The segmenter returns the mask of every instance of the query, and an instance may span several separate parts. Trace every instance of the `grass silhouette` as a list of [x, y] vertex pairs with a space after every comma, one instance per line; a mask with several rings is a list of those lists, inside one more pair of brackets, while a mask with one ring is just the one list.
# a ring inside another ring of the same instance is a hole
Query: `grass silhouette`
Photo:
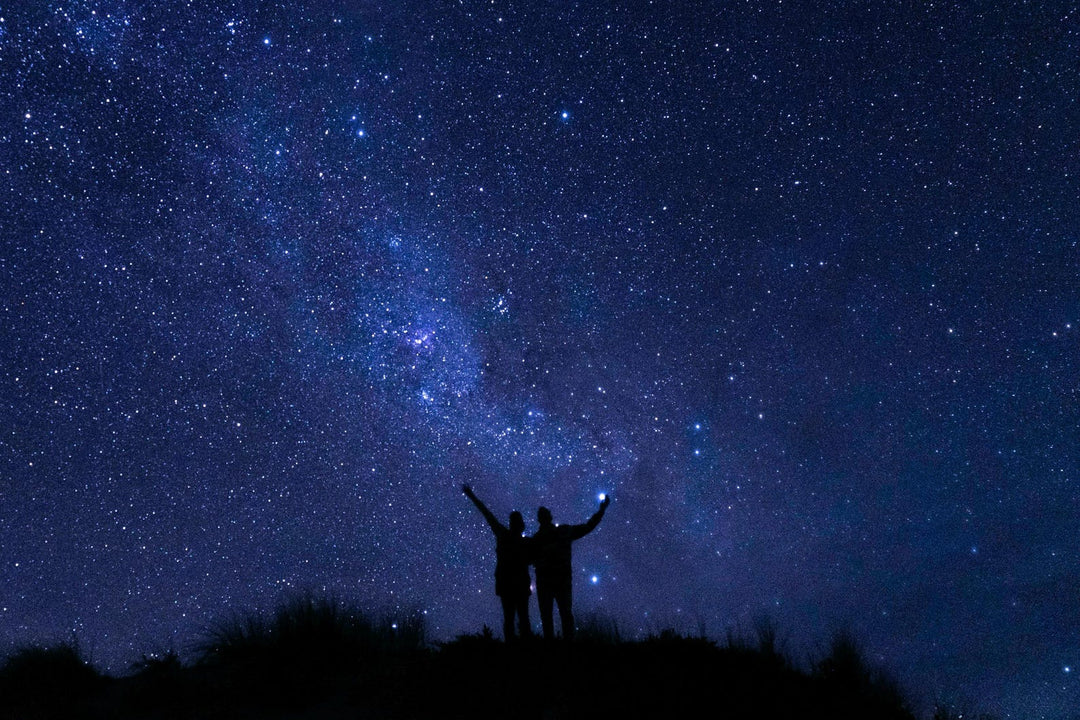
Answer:
[[236, 615], [211, 627], [195, 645], [192, 660], [186, 665], [174, 650], [142, 658], [124, 678], [105, 677], [84, 660], [75, 644], [17, 650], [0, 668], [0, 718], [302, 718], [313, 720], [366, 717], [383, 718], [701, 718], [872, 718], [909, 720], [914, 717], [896, 684], [869, 666], [851, 636], [838, 635], [826, 657], [802, 669], [785, 654], [774, 625], [758, 623], [756, 640], [729, 636], [726, 644], [665, 630], [642, 640], [623, 640], [615, 623], [602, 617], [584, 618], [577, 639], [572, 644], [531, 639], [504, 644], [488, 630], [432, 645], [427, 643], [420, 615], [394, 622], [329, 599], [306, 596], [288, 602], [270, 614]]
[[0, 667], [0, 718], [28, 718], [75, 717], [78, 710], [91, 701], [106, 683], [106, 678], [84, 658], [77, 642], [72, 641], [44, 647], [24, 646], [11, 653]]
[[387, 618], [377, 621], [361, 610], [330, 599], [307, 595], [290, 600], [268, 616], [238, 614], [211, 627], [196, 647], [195, 671], [204, 677], [207, 693], [223, 707], [238, 708], [250, 705], [264, 709], [275, 707], [294, 709], [316, 705], [331, 695], [368, 693], [387, 682], [386, 673], [400, 667], [421, 663], [427, 653], [423, 623], [418, 614], [399, 621]]
[[423, 623], [417, 616], [402, 622], [387, 619], [376, 623], [363, 611], [326, 598], [304, 596], [289, 601], [266, 619], [257, 615], [236, 616], [212, 627], [197, 648], [198, 662], [211, 665], [268, 667], [296, 660], [321, 672], [354, 670], [366, 661], [386, 654], [419, 650], [425, 646]]

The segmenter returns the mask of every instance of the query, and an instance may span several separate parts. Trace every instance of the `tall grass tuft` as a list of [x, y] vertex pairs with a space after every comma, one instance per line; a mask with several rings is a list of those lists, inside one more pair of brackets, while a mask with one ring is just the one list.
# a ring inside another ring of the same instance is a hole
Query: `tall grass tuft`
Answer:
[[388, 657], [418, 652], [425, 647], [425, 628], [421, 615], [415, 614], [400, 620], [389, 618], [375, 620], [363, 611], [328, 598], [305, 595], [288, 601], [268, 616], [253, 615], [235, 616], [213, 626], [195, 648], [198, 665], [218, 667], [236, 673], [254, 673], [264, 680], [275, 678], [286, 680], [338, 677], [355, 673]]
[[910, 714], [910, 705], [901, 687], [881, 670], [874, 667], [867, 661], [861, 648], [854, 636], [846, 632], [839, 632], [833, 638], [828, 655], [815, 665], [815, 675], [835, 690], [849, 698], [858, 698], [869, 707], [880, 708], [880, 717], [903, 717]]
[[18, 649], [9, 656], [0, 667], [0, 695], [6, 707], [48, 713], [60, 713], [75, 706], [80, 702], [91, 695], [102, 685], [105, 679], [83, 656], [76, 640], [43, 647], [26, 646]]
[[576, 624], [576, 637], [578, 642], [608, 645], [618, 645], [622, 640], [616, 621], [611, 617], [598, 613], [593, 613], [583, 616]]

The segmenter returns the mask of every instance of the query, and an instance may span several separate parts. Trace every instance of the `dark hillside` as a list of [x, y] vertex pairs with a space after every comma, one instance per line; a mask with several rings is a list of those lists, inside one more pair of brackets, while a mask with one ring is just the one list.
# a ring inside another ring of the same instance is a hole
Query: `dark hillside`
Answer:
[[853, 642], [840, 638], [828, 656], [809, 671], [797, 668], [765, 641], [756, 647], [734, 641], [721, 646], [709, 640], [668, 633], [642, 641], [623, 641], [613, 634], [587, 634], [574, 644], [530, 642], [506, 645], [487, 634], [464, 636], [436, 647], [425, 645], [421, 624], [374, 623], [366, 615], [326, 602], [305, 600], [288, 605], [269, 619], [244, 618], [222, 625], [207, 635], [193, 664], [184, 667], [174, 653], [140, 662], [126, 678], [106, 678], [80, 659], [76, 647], [16, 652], [0, 670], [0, 719], [35, 718], [295, 718], [335, 720], [339, 718], [672, 718], [802, 718], [908, 720], [913, 717], [893, 683], [866, 668]]

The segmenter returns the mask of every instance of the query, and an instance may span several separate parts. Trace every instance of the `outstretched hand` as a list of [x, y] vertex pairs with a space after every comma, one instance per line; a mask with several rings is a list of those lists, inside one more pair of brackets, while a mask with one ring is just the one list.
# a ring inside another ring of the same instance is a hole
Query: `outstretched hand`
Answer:
[[600, 503], [600, 509], [605, 510], [611, 501], [611, 495], [606, 495]]
[[473, 497], [473, 492], [471, 486], [468, 484], [462, 484], [462, 491], [466, 496]]

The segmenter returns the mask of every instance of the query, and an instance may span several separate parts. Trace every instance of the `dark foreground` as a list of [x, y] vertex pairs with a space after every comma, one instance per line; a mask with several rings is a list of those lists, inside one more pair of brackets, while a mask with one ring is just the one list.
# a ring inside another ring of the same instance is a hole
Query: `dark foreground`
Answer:
[[669, 633], [642, 641], [620, 641], [614, 633], [588, 635], [572, 645], [537, 641], [508, 645], [483, 635], [465, 636], [433, 648], [425, 645], [417, 629], [380, 626], [332, 607], [307, 604], [285, 609], [273, 620], [241, 620], [219, 629], [199, 648], [195, 662], [183, 665], [174, 654], [144, 660], [126, 677], [105, 677], [81, 660], [73, 646], [20, 650], [0, 670], [0, 718], [201, 718], [469, 718], [763, 718], [911, 720], [912, 716], [894, 684], [867, 668], [852, 643], [836, 641], [828, 657], [803, 670], [778, 653], [769, 635], [753, 644], [728, 641], [725, 645]]

